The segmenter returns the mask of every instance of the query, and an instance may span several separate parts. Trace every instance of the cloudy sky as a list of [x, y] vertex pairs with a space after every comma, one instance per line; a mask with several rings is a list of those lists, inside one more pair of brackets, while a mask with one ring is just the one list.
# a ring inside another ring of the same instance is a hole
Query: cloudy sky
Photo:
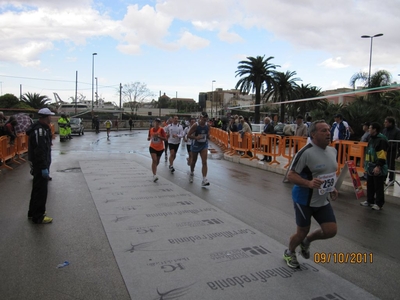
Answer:
[[368, 71], [371, 39], [362, 39], [360, 35], [374, 35], [382, 32], [384, 36], [373, 39], [372, 72], [383, 69], [392, 73], [394, 81], [399, 81], [400, 67], [400, 0], [356, 0], [144, 0], [106, 0], [102, 1], [80, 0], [0, 0], [0, 85], [2, 94], [12, 93], [19, 97], [21, 84], [23, 93], [27, 92], [44, 94], [52, 98], [55, 91], [66, 101], [75, 94], [75, 77], [78, 72], [78, 92], [91, 99], [92, 65], [93, 57], [98, 86], [99, 95], [107, 101], [120, 102], [116, 92], [120, 83], [144, 82], [157, 98], [160, 91], [172, 97], [194, 98], [197, 102], [199, 92], [209, 91], [213, 88], [233, 89], [238, 79], [235, 75], [239, 62], [249, 56], [275, 57], [270, 62], [280, 66], [277, 71], [295, 71], [303, 84], [310, 84], [323, 90], [348, 87], [351, 76], [358, 71]]

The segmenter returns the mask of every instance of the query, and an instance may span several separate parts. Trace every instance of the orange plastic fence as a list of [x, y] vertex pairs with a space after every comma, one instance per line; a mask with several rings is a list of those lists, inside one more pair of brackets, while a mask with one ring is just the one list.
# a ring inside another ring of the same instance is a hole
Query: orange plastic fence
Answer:
[[364, 172], [365, 149], [369, 143], [363, 142], [352, 141], [344, 140], [338, 140], [330, 145], [336, 148], [338, 152], [337, 157], [338, 165], [338, 169], [337, 173], [340, 173], [340, 171], [345, 165], [346, 161], [352, 160], [355, 164], [356, 168], [358, 172]]
[[253, 151], [255, 155], [251, 158], [251, 160], [256, 159], [258, 160], [257, 154], [268, 156], [272, 157], [271, 162], [268, 164], [281, 164], [275, 159], [279, 156], [281, 156], [281, 148], [277, 146], [282, 143], [281, 140], [282, 140], [280, 136], [278, 135], [271, 134], [263, 135], [258, 133], [254, 133], [256, 134], [253, 134], [254, 138], [254, 146]]
[[228, 155], [238, 155], [238, 152], [244, 152], [244, 154], [240, 156], [243, 158], [249, 158], [251, 157], [248, 152], [252, 151], [253, 145], [252, 147], [253, 135], [250, 133], [244, 133], [242, 138], [242, 134], [237, 132], [231, 132], [230, 135], [230, 146], [231, 151], [227, 152]]
[[210, 130], [210, 137], [221, 149], [221, 150], [225, 152], [230, 150], [228, 148], [229, 146], [229, 141], [228, 132], [218, 128], [215, 128], [211, 127]]
[[281, 156], [287, 158], [289, 162], [283, 167], [285, 168], [289, 167], [293, 158], [298, 151], [303, 147], [305, 146], [307, 142], [307, 138], [305, 137], [293, 136], [284, 136], [279, 144], [279, 145]]
[[[280, 163], [275, 159], [280, 156], [288, 159], [288, 163], [283, 167], [287, 168], [290, 164], [293, 158], [298, 151], [307, 144], [307, 137], [287, 136], [282, 138], [276, 135], [263, 135], [256, 133], [250, 134], [246, 132], [244, 139], [242, 139], [239, 133], [234, 133], [230, 132], [230, 135], [221, 129], [213, 128], [215, 130], [210, 130], [210, 134], [217, 143], [223, 143], [225, 148], [228, 149], [227, 155], [238, 155], [237, 151], [245, 152], [242, 158], [259, 159], [257, 155], [271, 156], [272, 160], [269, 164]], [[341, 140], [331, 144], [331, 146], [336, 147], [338, 151], [338, 164], [337, 173], [339, 174], [341, 169], [345, 166], [346, 161], [350, 160], [354, 161], [358, 172], [364, 172], [365, 149], [368, 144], [364, 142]], [[247, 155], [248, 150], [253, 153], [253, 157]]]
[[24, 154], [28, 152], [28, 137], [25, 132], [18, 134], [16, 140], [16, 155], [17, 155], [19, 160], [26, 161], [26, 160], [21, 157]]
[[52, 139], [55, 139], [56, 138], [55, 131], [55, 127], [53, 123], [50, 123], [49, 127], [50, 125], [50, 127]]
[[1, 136], [0, 139], [0, 160], [2, 163], [0, 167], [1, 168], [6, 168], [11, 170], [13, 169], [11, 166], [7, 165], [7, 161], [11, 160], [16, 163], [21, 164], [19, 162], [15, 160], [16, 152], [16, 146], [15, 144], [11, 145], [8, 140], [10, 140], [8, 136]]

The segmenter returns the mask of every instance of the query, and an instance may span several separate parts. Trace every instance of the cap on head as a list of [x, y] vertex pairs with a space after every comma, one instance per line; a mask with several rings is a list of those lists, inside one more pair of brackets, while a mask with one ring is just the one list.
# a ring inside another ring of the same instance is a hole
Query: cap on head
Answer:
[[343, 119], [343, 118], [342, 114], [339, 113], [335, 115], [334, 118], [338, 118]]
[[156, 122], [161, 123], [161, 119], [160, 118], [156, 118], [155, 121]]
[[54, 113], [50, 111], [51, 110], [47, 108], [43, 108], [39, 110], [38, 113], [40, 116], [44, 116], [55, 115]]
[[202, 112], [201, 115], [203, 118], [208, 118], [208, 114], [206, 112]]

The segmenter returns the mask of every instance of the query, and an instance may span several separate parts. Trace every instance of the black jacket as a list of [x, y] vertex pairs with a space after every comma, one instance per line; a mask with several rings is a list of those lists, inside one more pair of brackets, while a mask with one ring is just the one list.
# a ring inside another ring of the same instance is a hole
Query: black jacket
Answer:
[[44, 169], [48, 169], [51, 163], [51, 131], [49, 126], [38, 121], [31, 126], [26, 132], [29, 137], [28, 158], [32, 163], [34, 169], [38, 169], [42, 170]]

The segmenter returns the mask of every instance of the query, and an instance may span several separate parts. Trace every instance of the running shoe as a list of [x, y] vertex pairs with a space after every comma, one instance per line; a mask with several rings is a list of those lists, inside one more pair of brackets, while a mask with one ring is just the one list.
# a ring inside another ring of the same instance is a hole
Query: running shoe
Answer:
[[172, 165], [168, 167], [170, 168], [169, 169], [171, 173], [174, 173], [175, 171], [174, 167]]
[[202, 186], [208, 186], [211, 184], [209, 182], [206, 178], [202, 180]]
[[191, 173], [189, 175], [189, 182], [192, 183], [193, 181], [194, 175], [195, 174]]
[[298, 261], [297, 260], [296, 253], [294, 252], [290, 254], [287, 252], [290, 250], [286, 249], [284, 253], [283, 257], [289, 267], [294, 269], [299, 268], [300, 268], [300, 265]]
[[153, 175], [153, 182], [157, 182], [159, 178], [158, 177], [157, 175]]
[[372, 205], [367, 201], [362, 201], [364, 202], [360, 202], [361, 207], [362, 206], [369, 207]]
[[310, 244], [306, 245], [303, 240], [300, 244], [300, 250], [301, 248], [300, 254], [304, 257], [302, 258], [309, 259], [310, 257]]
[[383, 209], [376, 204], [374, 204], [373, 206], [372, 204], [372, 209], [375, 210], [379, 211], [379, 210]]
[[53, 220], [54, 219], [46, 216], [44, 216], [43, 220], [40, 222], [35, 222], [34, 220], [34, 223], [39, 224], [47, 224], [52, 223]]

